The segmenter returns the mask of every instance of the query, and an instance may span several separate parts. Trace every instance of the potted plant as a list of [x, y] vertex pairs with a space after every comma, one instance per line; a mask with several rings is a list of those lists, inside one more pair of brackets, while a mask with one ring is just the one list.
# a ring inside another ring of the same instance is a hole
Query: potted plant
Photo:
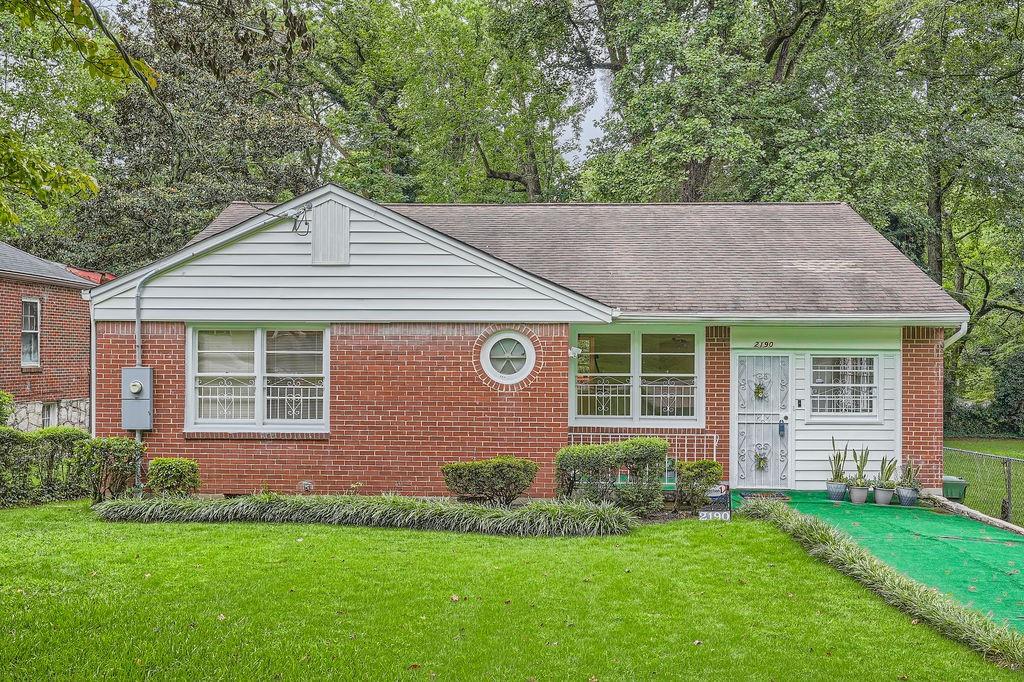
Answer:
[[869, 451], [866, 446], [860, 453], [855, 453], [853, 459], [856, 469], [856, 475], [849, 480], [850, 501], [855, 504], [862, 504], [866, 502], [869, 489], [869, 483], [866, 477], [866, 470], [869, 458]]
[[883, 457], [880, 464], [879, 474], [874, 487], [874, 500], [877, 505], [890, 505], [896, 486], [896, 482], [892, 479], [895, 475], [897, 463], [895, 458]]
[[841, 451], [837, 448], [834, 437], [832, 439], [833, 453], [830, 458], [831, 472], [830, 479], [826, 482], [828, 499], [834, 501], [840, 501], [844, 500], [847, 492], [847, 484], [845, 474], [845, 466], [848, 456], [848, 443]]
[[915, 506], [919, 495], [920, 485], [917, 475], [917, 470], [909, 463], [903, 466], [900, 479], [896, 491], [901, 506]]

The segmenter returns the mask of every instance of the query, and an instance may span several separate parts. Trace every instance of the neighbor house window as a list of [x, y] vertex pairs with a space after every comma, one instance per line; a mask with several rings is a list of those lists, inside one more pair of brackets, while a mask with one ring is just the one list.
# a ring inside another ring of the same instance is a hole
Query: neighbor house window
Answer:
[[579, 350], [575, 370], [575, 416], [582, 419], [623, 423], [650, 420], [695, 420], [698, 415], [698, 335], [694, 333], [651, 332], [637, 331], [579, 333], [575, 341]]
[[250, 329], [195, 329], [193, 359], [191, 421], [198, 426], [218, 424], [261, 427], [319, 425], [325, 423], [326, 366], [324, 349], [325, 332], [320, 330]]
[[872, 356], [814, 356], [812, 361], [811, 412], [816, 415], [875, 415], [877, 395], [876, 368], [876, 358]]
[[58, 403], [54, 402], [50, 402], [42, 404], [42, 421], [41, 426], [45, 428], [58, 425]]
[[30, 299], [24, 299], [22, 303], [21, 330], [21, 365], [26, 366], [38, 366], [40, 362], [40, 304], [38, 300]]

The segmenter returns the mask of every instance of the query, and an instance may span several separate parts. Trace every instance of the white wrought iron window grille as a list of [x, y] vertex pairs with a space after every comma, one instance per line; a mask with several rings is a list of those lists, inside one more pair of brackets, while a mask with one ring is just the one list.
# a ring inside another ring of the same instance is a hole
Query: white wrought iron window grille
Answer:
[[812, 360], [811, 411], [813, 415], [872, 415], [876, 413], [877, 390], [876, 367], [876, 358], [872, 356], [814, 356]]

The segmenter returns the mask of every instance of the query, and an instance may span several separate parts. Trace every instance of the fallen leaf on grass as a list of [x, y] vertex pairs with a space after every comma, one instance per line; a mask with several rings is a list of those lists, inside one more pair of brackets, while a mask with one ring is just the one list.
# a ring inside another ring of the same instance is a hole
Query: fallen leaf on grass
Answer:
[[696, 646], [700, 646], [703, 644], [702, 640], [694, 640], [693, 645]]
[[217, 616], [217, 619], [220, 621], [224, 621], [226, 618], [225, 614], [221, 613]]
[[454, 594], [450, 596], [450, 601], [454, 603], [460, 601], [460, 599], [459, 595], [455, 594]]

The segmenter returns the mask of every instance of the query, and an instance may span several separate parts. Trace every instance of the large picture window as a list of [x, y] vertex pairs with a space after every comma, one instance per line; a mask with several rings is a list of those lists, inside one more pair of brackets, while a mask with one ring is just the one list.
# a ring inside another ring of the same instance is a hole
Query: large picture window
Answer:
[[813, 356], [812, 361], [811, 413], [815, 415], [873, 415], [876, 411], [877, 390], [876, 371], [876, 358], [872, 356]]
[[698, 334], [692, 332], [648, 331], [643, 330], [611, 331], [605, 332], [580, 332], [575, 339], [580, 352], [576, 360], [574, 407], [576, 420], [622, 424], [646, 421], [681, 420], [686, 421], [697, 420], [699, 413]]
[[191, 385], [192, 397], [190, 411], [191, 423], [201, 427], [223, 425], [231, 427], [266, 429], [324, 425], [326, 391], [325, 332], [321, 330], [259, 329], [194, 329]]

